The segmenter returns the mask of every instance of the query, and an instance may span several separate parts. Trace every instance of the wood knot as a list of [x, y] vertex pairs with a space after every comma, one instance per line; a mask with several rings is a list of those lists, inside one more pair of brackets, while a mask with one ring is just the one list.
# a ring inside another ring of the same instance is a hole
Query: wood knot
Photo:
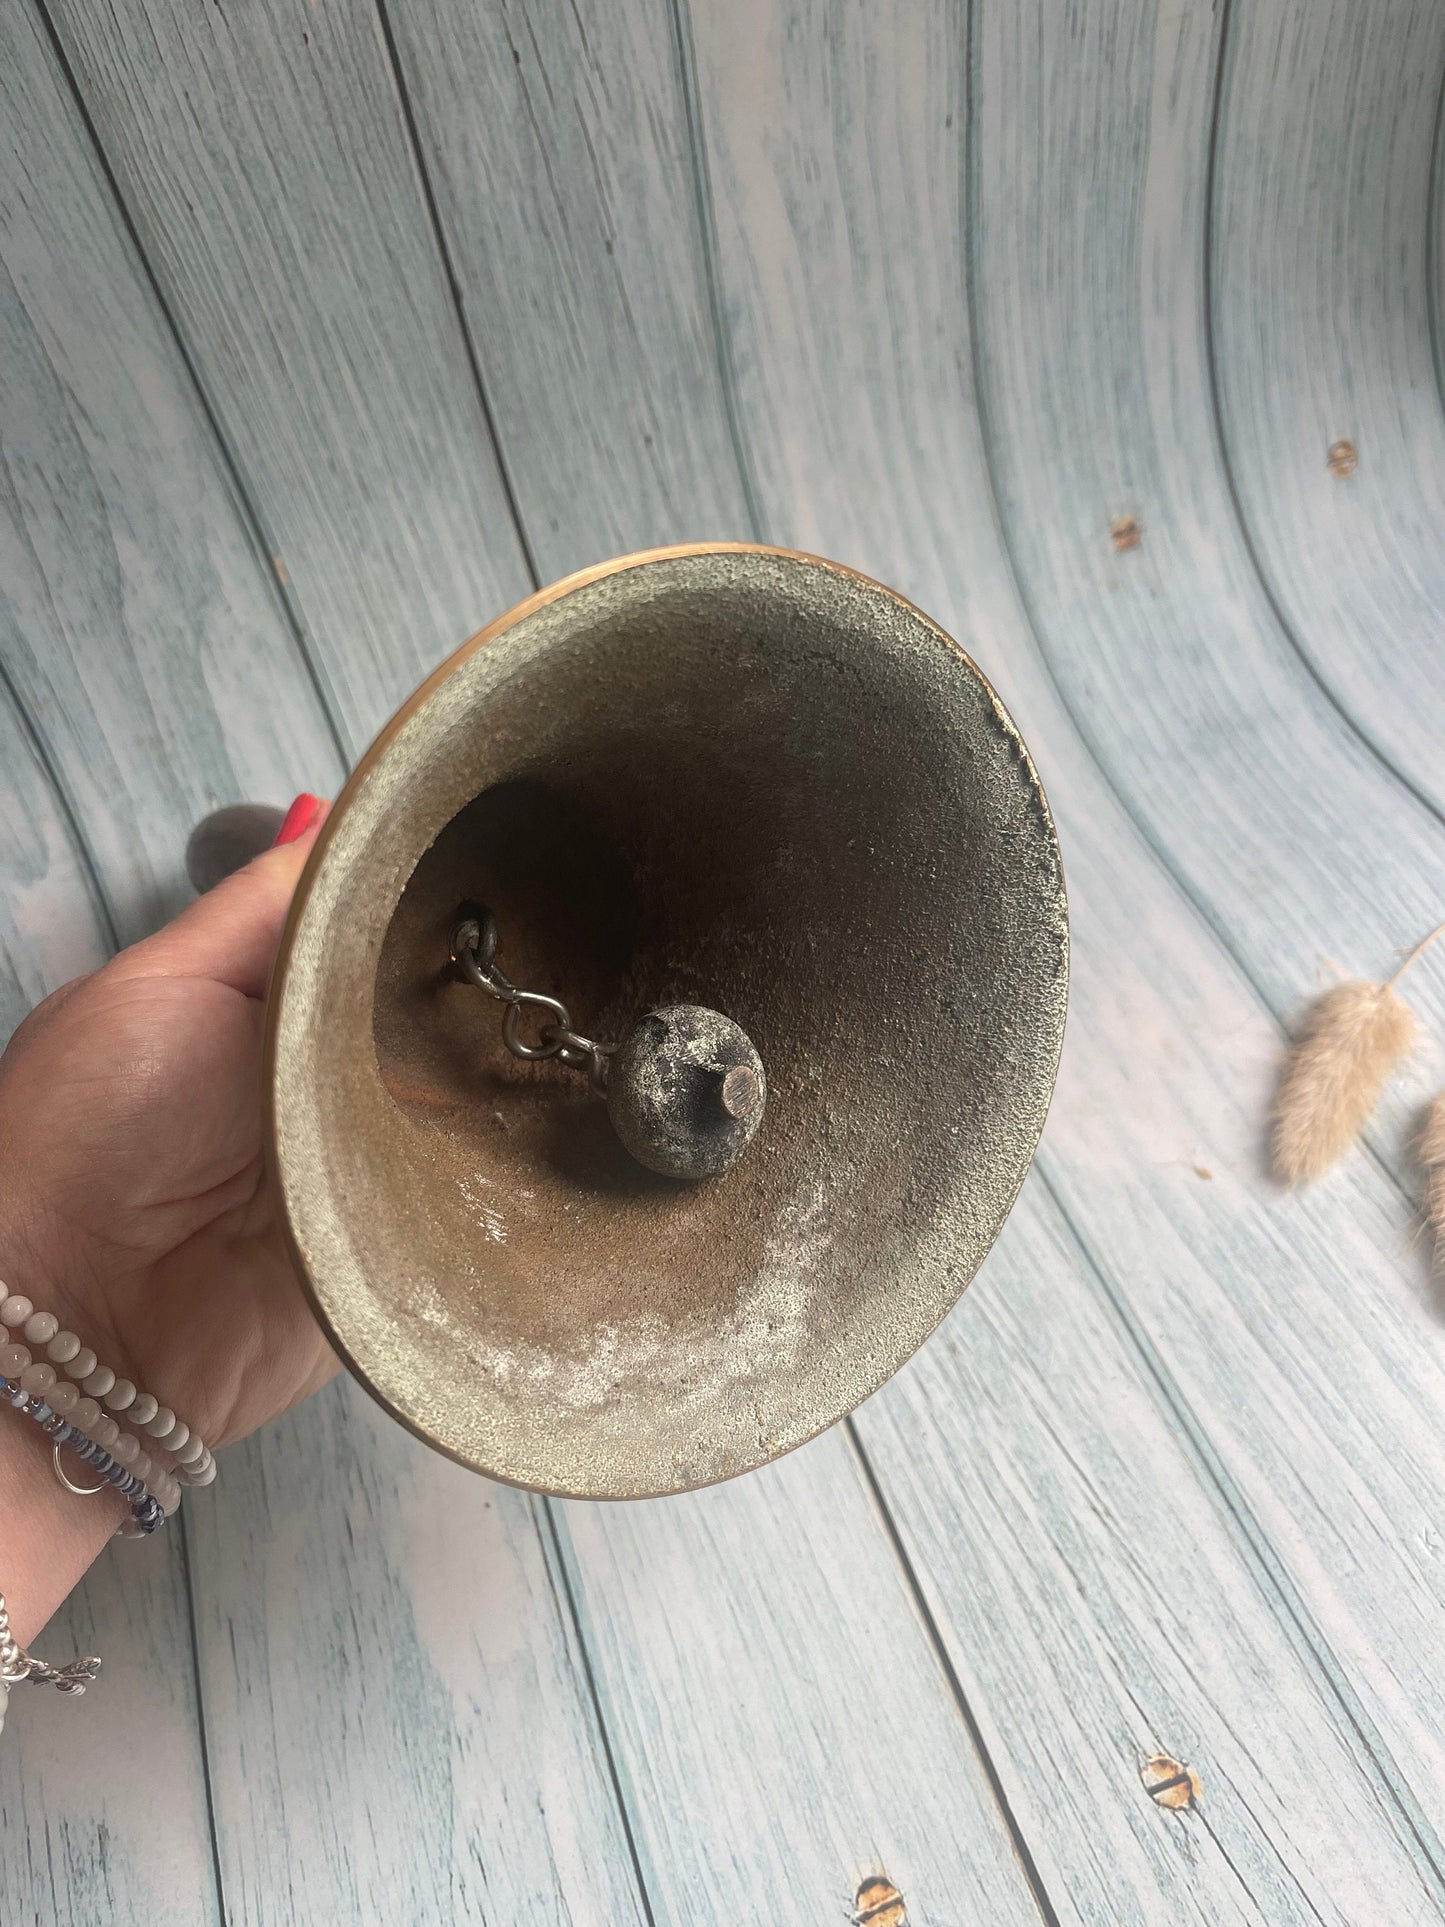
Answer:
[[906, 1911], [902, 1895], [886, 1874], [867, 1876], [859, 1885], [854, 1896], [854, 1911], [852, 1918], [855, 1927], [906, 1927]]
[[1135, 549], [1142, 543], [1142, 525], [1135, 515], [1125, 515], [1117, 518], [1111, 523], [1110, 529], [1111, 539], [1117, 552], [1125, 552]]
[[1196, 1771], [1165, 1753], [1146, 1759], [1140, 1769], [1141, 1781], [1149, 1795], [1157, 1805], [1173, 1810], [1185, 1809], [1202, 1801], [1202, 1786]]
[[1349, 439], [1340, 439], [1331, 444], [1327, 453], [1327, 467], [1332, 474], [1339, 478], [1347, 477], [1353, 474], [1358, 466], [1358, 451], [1356, 445]]

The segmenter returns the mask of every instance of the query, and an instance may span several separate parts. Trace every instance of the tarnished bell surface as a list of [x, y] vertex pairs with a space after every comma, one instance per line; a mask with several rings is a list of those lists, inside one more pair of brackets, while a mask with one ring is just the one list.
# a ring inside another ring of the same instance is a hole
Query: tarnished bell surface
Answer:
[[[996, 695], [949, 637], [894, 593], [839, 566], [781, 551], [732, 546], [655, 552], [602, 565], [536, 595], [461, 649], [381, 733], [327, 820], [292, 908], [270, 1007], [267, 1076], [274, 1167], [301, 1275], [323, 1322], [361, 1380], [403, 1421], [444, 1452], [496, 1477], [549, 1491], [602, 1496], [660, 1494], [718, 1480], [778, 1456], [845, 1414], [909, 1357], [962, 1292], [1012, 1206], [1044, 1120], [1061, 1045], [1067, 989], [1067, 913], [1054, 827], [1027, 752]], [[741, 1025], [765, 1080], [752, 1093], [735, 1077], [728, 1102], [760, 1113], [755, 1135], [725, 1174], [695, 1184], [643, 1168], [587, 1080], [558, 1062], [520, 1063], [502, 1043], [496, 1007], [448, 964], [449, 931], [464, 899], [496, 914], [512, 979], [561, 1000], [588, 1037], [645, 1040], [642, 1017], [696, 1006]]]

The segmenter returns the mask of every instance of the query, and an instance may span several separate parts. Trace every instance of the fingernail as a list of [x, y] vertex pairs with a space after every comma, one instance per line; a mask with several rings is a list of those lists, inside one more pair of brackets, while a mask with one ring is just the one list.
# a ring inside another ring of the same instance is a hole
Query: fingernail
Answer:
[[310, 793], [301, 793], [291, 804], [274, 839], [272, 847], [277, 847], [299, 839], [313, 826], [323, 806], [323, 799]]

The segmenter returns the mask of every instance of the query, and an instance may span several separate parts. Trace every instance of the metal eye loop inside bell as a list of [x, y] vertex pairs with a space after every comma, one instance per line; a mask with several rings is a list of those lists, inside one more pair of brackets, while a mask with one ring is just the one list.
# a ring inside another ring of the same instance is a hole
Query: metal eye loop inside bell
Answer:
[[515, 1000], [516, 988], [494, 964], [484, 969], [476, 952], [464, 945], [459, 946], [454, 942], [452, 956], [455, 966], [470, 983], [498, 1000], [509, 1003]]
[[460, 961], [464, 955], [474, 961], [479, 971], [484, 974], [491, 971], [500, 942], [500, 933], [495, 917], [485, 905], [469, 900], [459, 905], [454, 922], [451, 944], [453, 960]]

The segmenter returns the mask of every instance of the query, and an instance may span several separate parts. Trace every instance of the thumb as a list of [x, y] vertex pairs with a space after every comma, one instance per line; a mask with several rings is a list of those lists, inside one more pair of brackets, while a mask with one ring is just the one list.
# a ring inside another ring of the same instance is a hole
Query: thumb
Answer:
[[[330, 807], [328, 802], [310, 797], [297, 800], [314, 806], [304, 832], [269, 849], [213, 887], [160, 931], [123, 951], [106, 968], [118, 976], [200, 978], [226, 984], [248, 996], [263, 999], [284, 922], [297, 883]], [[299, 814], [294, 804], [281, 833]]]

